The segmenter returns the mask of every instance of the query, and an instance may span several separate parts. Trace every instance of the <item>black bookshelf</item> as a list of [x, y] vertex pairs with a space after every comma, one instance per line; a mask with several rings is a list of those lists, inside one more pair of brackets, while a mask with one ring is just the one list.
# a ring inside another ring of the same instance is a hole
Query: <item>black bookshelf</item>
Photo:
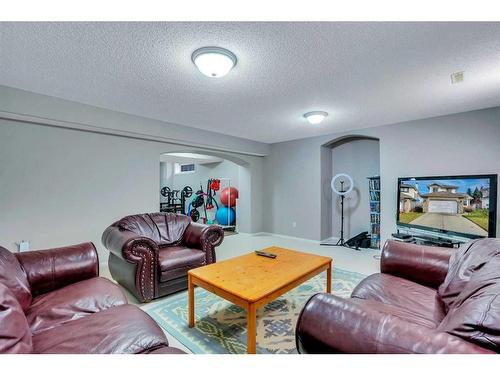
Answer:
[[375, 176], [373, 177], [368, 177], [369, 184], [370, 206], [370, 247], [376, 249], [380, 249], [380, 176]]

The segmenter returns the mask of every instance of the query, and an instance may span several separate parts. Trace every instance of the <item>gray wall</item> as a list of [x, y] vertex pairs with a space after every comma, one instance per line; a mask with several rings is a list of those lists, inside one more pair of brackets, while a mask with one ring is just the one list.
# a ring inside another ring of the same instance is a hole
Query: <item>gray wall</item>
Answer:
[[[160, 180], [159, 189], [160, 189], [165, 186], [172, 188], [173, 185], [174, 171], [173, 163], [167, 162], [160, 162]], [[163, 202], [167, 200], [167, 198], [162, 196], [160, 193], [160, 202]]]
[[[246, 199], [240, 199], [240, 205], [249, 219], [246, 226], [239, 229], [244, 232], [258, 232], [263, 230], [263, 197], [262, 193], [263, 177], [263, 157], [225, 152], [132, 138], [0, 119], [0, 231], [1, 245], [16, 251], [15, 241], [30, 240], [32, 248], [45, 248], [70, 244], [82, 241], [93, 241], [98, 248], [102, 261], [106, 260], [107, 252], [101, 244], [100, 237], [104, 229], [114, 221], [128, 214], [158, 211], [158, 187], [160, 183], [159, 163], [161, 154], [169, 152], [186, 152], [201, 151], [206, 154], [212, 152], [228, 160], [235, 160], [245, 166], [242, 178], [246, 185], [242, 192]], [[124, 124], [140, 127], [141, 123], [149, 120], [34, 94], [17, 93], [22, 103], [17, 103], [11, 95], [5, 103], [6, 91], [0, 91], [0, 111], [15, 109], [39, 116], [43, 114], [79, 122], [120, 126]], [[254, 151], [266, 150], [268, 145], [237, 140], [213, 133], [205, 139], [246, 152], [255, 146]], [[170, 124], [155, 122], [162, 125], [161, 133], [168, 133]], [[198, 139], [198, 130], [187, 129], [183, 134], [187, 135], [191, 133]]]
[[97, 132], [119, 134], [128, 137], [141, 137], [153, 140], [206, 148], [215, 148], [220, 150], [259, 156], [266, 156], [271, 146], [267, 144], [227, 135], [137, 116], [96, 107], [4, 86], [0, 86], [0, 118], [14, 114], [43, 119], [49, 121], [54, 120], [55, 125]]
[[[32, 249], [66, 245], [91, 240], [102, 250], [100, 236], [105, 228], [115, 220], [132, 213], [157, 211], [158, 202], [157, 196], [159, 151], [157, 144], [116, 137], [5, 121], [0, 121], [0, 178], [2, 182], [0, 186], [0, 236], [3, 245], [14, 251], [14, 243], [22, 239], [30, 240]], [[105, 260], [105, 252], [101, 251], [101, 261]]]
[[[397, 178], [401, 176], [412, 176], [471, 174], [489, 173], [500, 174], [500, 108], [487, 109], [366, 129], [349, 133], [339, 133], [326, 136], [273, 144], [266, 165], [266, 207], [275, 214], [265, 216], [267, 230], [276, 233], [318, 240], [326, 233], [325, 224], [321, 225], [325, 210], [321, 205], [321, 194], [326, 192], [325, 186], [327, 182], [321, 180], [322, 176], [328, 176], [328, 171], [322, 172], [321, 160], [325, 158], [323, 145], [335, 139], [350, 135], [374, 137], [380, 139], [380, 170], [382, 190], [381, 203], [381, 232], [382, 240], [388, 239], [396, 227], [397, 196], [396, 192]], [[323, 163], [325, 171], [333, 166]], [[291, 226], [293, 221], [298, 222], [296, 227]], [[497, 225], [497, 233], [500, 229], [500, 221]]]
[[[319, 240], [320, 236], [320, 230], [321, 196], [322, 190], [320, 182], [320, 143], [314, 137], [306, 139], [272, 144], [270, 155], [266, 158], [265, 171], [265, 205], [266, 209], [265, 226], [269, 232], [303, 238]], [[331, 206], [326, 209], [330, 210]]]

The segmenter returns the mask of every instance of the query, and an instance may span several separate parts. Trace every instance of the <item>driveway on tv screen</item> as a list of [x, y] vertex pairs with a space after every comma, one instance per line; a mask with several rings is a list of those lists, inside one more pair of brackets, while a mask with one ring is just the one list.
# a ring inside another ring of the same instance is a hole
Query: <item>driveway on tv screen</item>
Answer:
[[410, 222], [411, 224], [424, 226], [446, 230], [477, 235], [486, 237], [488, 236], [488, 232], [475, 223], [459, 214], [453, 214], [434, 212], [427, 212], [418, 217]]

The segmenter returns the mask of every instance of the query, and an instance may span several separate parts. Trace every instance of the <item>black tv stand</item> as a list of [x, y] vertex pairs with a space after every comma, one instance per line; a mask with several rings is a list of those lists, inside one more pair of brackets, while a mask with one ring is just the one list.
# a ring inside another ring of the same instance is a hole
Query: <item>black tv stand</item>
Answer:
[[445, 238], [438, 237], [428, 236], [421, 234], [412, 234], [408, 236], [403, 236], [406, 238], [402, 238], [397, 234], [393, 234], [393, 239], [399, 241], [418, 244], [422, 245], [443, 247], [447, 247], [452, 248], [459, 247], [462, 242]]

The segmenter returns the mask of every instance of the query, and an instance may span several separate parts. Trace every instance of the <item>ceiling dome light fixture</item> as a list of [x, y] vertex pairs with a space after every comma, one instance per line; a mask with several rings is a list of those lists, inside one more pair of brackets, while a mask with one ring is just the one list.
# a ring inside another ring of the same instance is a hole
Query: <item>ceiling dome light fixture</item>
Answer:
[[314, 111], [303, 114], [305, 115], [302, 116], [307, 119], [307, 121], [311, 124], [318, 124], [322, 122], [328, 115], [328, 113], [323, 111]]
[[225, 76], [237, 63], [237, 58], [232, 52], [226, 49], [218, 47], [203, 47], [196, 50], [192, 54], [192, 60], [201, 73], [208, 77], [217, 78]]

